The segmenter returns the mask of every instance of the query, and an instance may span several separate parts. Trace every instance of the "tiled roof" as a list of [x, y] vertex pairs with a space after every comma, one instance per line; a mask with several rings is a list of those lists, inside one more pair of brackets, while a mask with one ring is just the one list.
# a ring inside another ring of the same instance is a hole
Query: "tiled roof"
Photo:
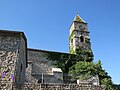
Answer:
[[74, 19], [74, 21], [75, 21], [82, 23], [86, 23], [77, 13]]

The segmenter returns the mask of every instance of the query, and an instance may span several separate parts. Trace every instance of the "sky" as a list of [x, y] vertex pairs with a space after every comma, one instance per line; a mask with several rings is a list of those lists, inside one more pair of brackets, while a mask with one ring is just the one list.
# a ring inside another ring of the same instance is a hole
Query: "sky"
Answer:
[[69, 28], [75, 16], [77, 11], [80, 16], [88, 23], [88, 30], [90, 31], [90, 35], [92, 48], [94, 55], [94, 62], [101, 60], [103, 68], [107, 71], [110, 76], [112, 77], [113, 83], [120, 84], [120, 70], [119, 72], [120, 66], [120, 21], [120, 0], [0, 0], [0, 29], [3, 30], [21, 31], [24, 32], [27, 38], [29, 48], [32, 48], [45, 50], [63, 52], [69, 52], [69, 44], [68, 40], [69, 34]]

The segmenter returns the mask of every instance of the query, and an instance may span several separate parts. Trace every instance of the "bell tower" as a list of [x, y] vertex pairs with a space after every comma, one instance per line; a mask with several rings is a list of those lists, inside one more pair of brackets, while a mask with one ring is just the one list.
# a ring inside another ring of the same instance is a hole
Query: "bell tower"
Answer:
[[70, 27], [69, 43], [69, 50], [71, 54], [78, 54], [78, 50], [84, 50], [91, 51], [92, 53], [90, 39], [88, 28], [88, 25], [87, 24], [77, 13]]

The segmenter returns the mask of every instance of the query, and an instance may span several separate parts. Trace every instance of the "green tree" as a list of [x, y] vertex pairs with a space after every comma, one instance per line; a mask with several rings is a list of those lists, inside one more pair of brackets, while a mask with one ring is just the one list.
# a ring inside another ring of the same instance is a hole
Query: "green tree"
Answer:
[[100, 59], [97, 63], [89, 62], [83, 61], [85, 62], [80, 61], [78, 62], [69, 69], [69, 73], [72, 74], [73, 78], [78, 79], [84, 80], [90, 78], [91, 76], [98, 75], [99, 79], [101, 85], [105, 85], [106, 89], [107, 90], [114, 90], [113, 85], [111, 78], [105, 70], [103, 70], [102, 65]]
[[114, 84], [114, 88], [116, 89], [113, 90], [120, 90], [120, 84]]

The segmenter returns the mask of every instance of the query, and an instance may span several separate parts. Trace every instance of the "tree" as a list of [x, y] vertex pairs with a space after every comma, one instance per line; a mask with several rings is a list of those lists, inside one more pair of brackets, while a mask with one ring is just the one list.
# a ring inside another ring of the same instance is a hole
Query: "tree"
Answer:
[[116, 89], [113, 90], [120, 90], [120, 84], [116, 85], [118, 84], [114, 84], [114, 88]]
[[113, 84], [111, 78], [105, 70], [103, 70], [102, 65], [100, 60], [99, 59], [98, 63], [89, 62], [83, 61], [85, 62], [80, 61], [78, 62], [69, 69], [69, 73], [72, 74], [73, 78], [78, 79], [84, 80], [90, 78], [92, 76], [98, 75], [99, 79], [101, 85], [105, 85], [106, 89], [107, 90], [114, 90]]

